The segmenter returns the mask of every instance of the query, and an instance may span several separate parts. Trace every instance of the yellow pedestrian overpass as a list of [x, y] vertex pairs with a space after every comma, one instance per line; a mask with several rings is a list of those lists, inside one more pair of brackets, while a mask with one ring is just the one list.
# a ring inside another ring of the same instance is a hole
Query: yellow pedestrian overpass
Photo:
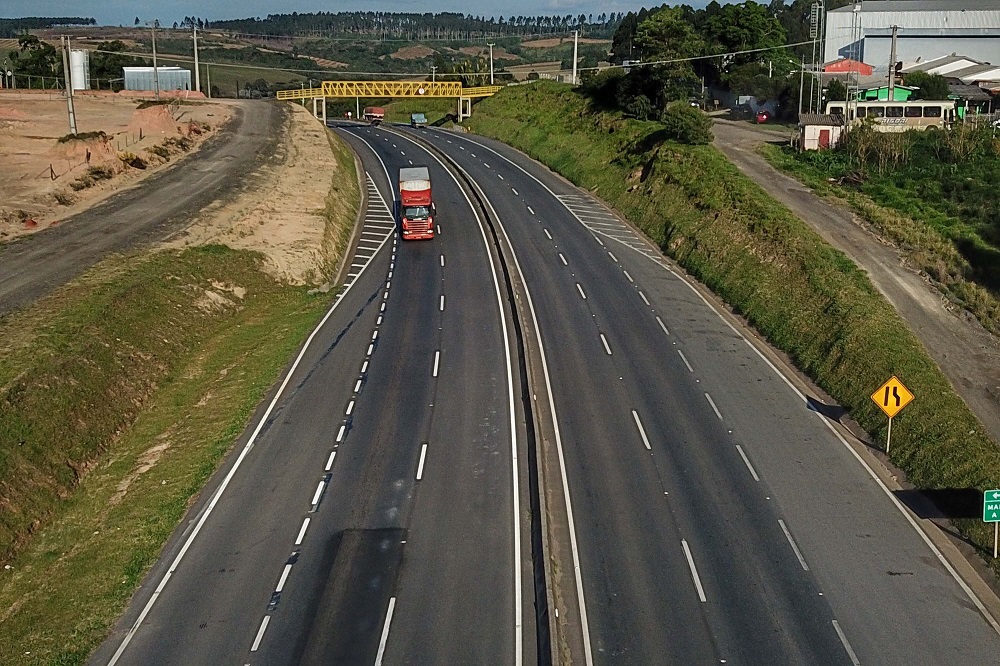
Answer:
[[326, 121], [326, 98], [332, 98], [403, 98], [453, 98], [458, 100], [458, 121], [471, 115], [471, 103], [473, 99], [491, 96], [504, 88], [501, 86], [463, 87], [462, 83], [457, 81], [428, 82], [424, 81], [323, 81], [320, 87], [303, 88], [277, 91], [278, 100], [302, 100], [311, 99], [313, 103], [313, 114], [319, 116], [317, 101], [322, 100], [322, 119]]

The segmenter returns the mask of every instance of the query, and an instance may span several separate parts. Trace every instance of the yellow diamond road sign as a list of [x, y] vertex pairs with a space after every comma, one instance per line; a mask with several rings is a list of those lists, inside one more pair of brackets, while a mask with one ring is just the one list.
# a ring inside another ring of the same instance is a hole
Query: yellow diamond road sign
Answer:
[[914, 399], [914, 395], [908, 390], [896, 376], [893, 376], [879, 388], [876, 392], [871, 395], [871, 399], [875, 402], [890, 419], [892, 418]]

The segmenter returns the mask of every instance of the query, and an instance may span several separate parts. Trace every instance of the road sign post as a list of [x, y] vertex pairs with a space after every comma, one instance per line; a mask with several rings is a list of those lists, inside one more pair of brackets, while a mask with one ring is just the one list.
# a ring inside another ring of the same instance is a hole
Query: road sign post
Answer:
[[994, 523], [994, 551], [993, 556], [995, 560], [998, 556], [998, 546], [1000, 546], [1000, 489], [984, 491], [983, 522]]
[[892, 418], [913, 400], [914, 396], [897, 377], [893, 376], [871, 395], [871, 398], [887, 416], [889, 420], [887, 432], [886, 453], [890, 451], [892, 425]]

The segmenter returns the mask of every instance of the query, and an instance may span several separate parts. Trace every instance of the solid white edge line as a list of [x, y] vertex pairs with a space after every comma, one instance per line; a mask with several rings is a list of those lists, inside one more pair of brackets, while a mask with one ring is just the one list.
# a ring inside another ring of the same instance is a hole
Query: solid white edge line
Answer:
[[722, 415], [709, 393], [705, 392], [704, 394], [712, 408], [715, 413], [720, 420], [724, 420], [723, 419]]
[[278, 583], [275, 589], [275, 592], [279, 593], [283, 591], [284, 586], [291, 571], [293, 564], [287, 563], [284, 567]]
[[306, 517], [304, 520], [296, 539], [294, 543], [297, 546], [302, 544], [306, 532], [312, 518]]
[[381, 666], [387, 642], [392, 617], [396, 600], [394, 596], [390, 598], [387, 612], [382, 631], [378, 649], [375, 661], [375, 666]]
[[857, 656], [843, 631], [840, 626], [838, 620], [832, 620], [832, 624], [839, 638], [853, 665], [854, 666], [860, 666], [860, 662]]
[[636, 425], [643, 441], [644, 445], [647, 450], [651, 450], [651, 446], [644, 429], [639, 416], [636, 410], [632, 410], [631, 412]]
[[682, 350], [678, 349], [677, 348], [677, 352], [681, 358], [688, 370], [692, 373], [694, 372], [692, 367], [688, 361]]
[[[318, 332], [322, 329], [339, 305], [357, 282], [350, 283], [335, 299], [334, 302], [307, 338], [278, 388], [275, 394], [234, 463], [214, 493], [179, 551], [158, 584], [150, 598], [108, 662], [108, 666], [114, 666], [119, 660], [148, 614], [175, 572], [243, 462], [256, 442], [258, 436], [265, 425]], [[373, 253], [372, 257], [376, 256], [388, 239], [388, 235]], [[366, 177], [371, 181], [370, 175], [366, 172]], [[379, 193], [383, 206], [385, 201]], [[389, 185], [391, 189], [391, 179]]]
[[755, 481], [759, 482], [760, 479], [754, 468], [750, 462], [743, 449], [740, 444], [735, 444], [736, 448]]
[[689, 565], [690, 570], [696, 589], [698, 595], [701, 602], [705, 603], [707, 600], [691, 551], [686, 541], [687, 540], [682, 540], [682, 546]]
[[259, 628], [254, 640], [250, 652], [256, 652], [259, 647], [269, 622], [271, 616], [265, 615]]
[[335, 460], [336, 451], [331, 451], [326, 464], [324, 470], [328, 472], [331, 470]]
[[612, 352], [606, 338], [602, 332], [600, 335], [601, 340], [608, 355], [612, 355]]
[[[500, 286], [496, 263], [492, 254], [483, 221], [457, 178], [436, 155], [425, 150], [449, 175], [462, 193], [477, 221], [488, 257], [500, 316], [502, 333], [504, 344], [508, 394], [509, 425], [511, 436], [512, 508], [514, 561], [519, 564], [515, 568], [514, 580], [515, 646], [515, 666], [521, 666], [523, 662], [523, 591], [521, 566], [520, 495], [519, 465], [513, 372], [508, 325], [503, 305], [503, 298]], [[504, 229], [499, 217], [484, 193], [484, 198], [498, 221], [502, 230]], [[591, 666], [592, 662], [589, 658], [586, 666]], [[589, 656], [589, 634], [587, 648]], [[530, 306], [530, 296], [526, 294]]]
[[582, 287], [579, 283], [576, 283], [576, 286], [582, 298], [586, 301], [587, 297]]
[[438, 375], [440, 356], [440, 351], [435, 351], [434, 363], [432, 375], [433, 377], [437, 377]]
[[428, 444], [424, 443], [421, 448], [418, 466], [416, 474], [416, 480], [418, 481], [422, 480], [423, 472]]
[[789, 544], [793, 550], [801, 566], [804, 571], [809, 571], [809, 568], [803, 556], [786, 525], [782, 519], [778, 519], [778, 522]]

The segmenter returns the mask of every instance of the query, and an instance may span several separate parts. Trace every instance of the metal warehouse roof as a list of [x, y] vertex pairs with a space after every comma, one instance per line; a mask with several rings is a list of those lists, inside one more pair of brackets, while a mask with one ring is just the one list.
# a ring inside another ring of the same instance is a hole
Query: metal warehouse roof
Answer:
[[973, 66], [981, 66], [987, 64], [969, 57], [952, 54], [953, 55], [939, 57], [924, 61], [914, 63], [901, 69], [902, 73], [906, 73], [918, 71], [930, 71], [940, 67], [963, 62], [972, 64], [963, 66], [962, 69], [967, 69]]
[[[1000, 12], [997, 0], [872, 0], [862, 3], [861, 11], [866, 13], [871, 12], [934, 12], [989, 11]], [[853, 13], [853, 5], [848, 5], [837, 9], [830, 10], [829, 13]]]

